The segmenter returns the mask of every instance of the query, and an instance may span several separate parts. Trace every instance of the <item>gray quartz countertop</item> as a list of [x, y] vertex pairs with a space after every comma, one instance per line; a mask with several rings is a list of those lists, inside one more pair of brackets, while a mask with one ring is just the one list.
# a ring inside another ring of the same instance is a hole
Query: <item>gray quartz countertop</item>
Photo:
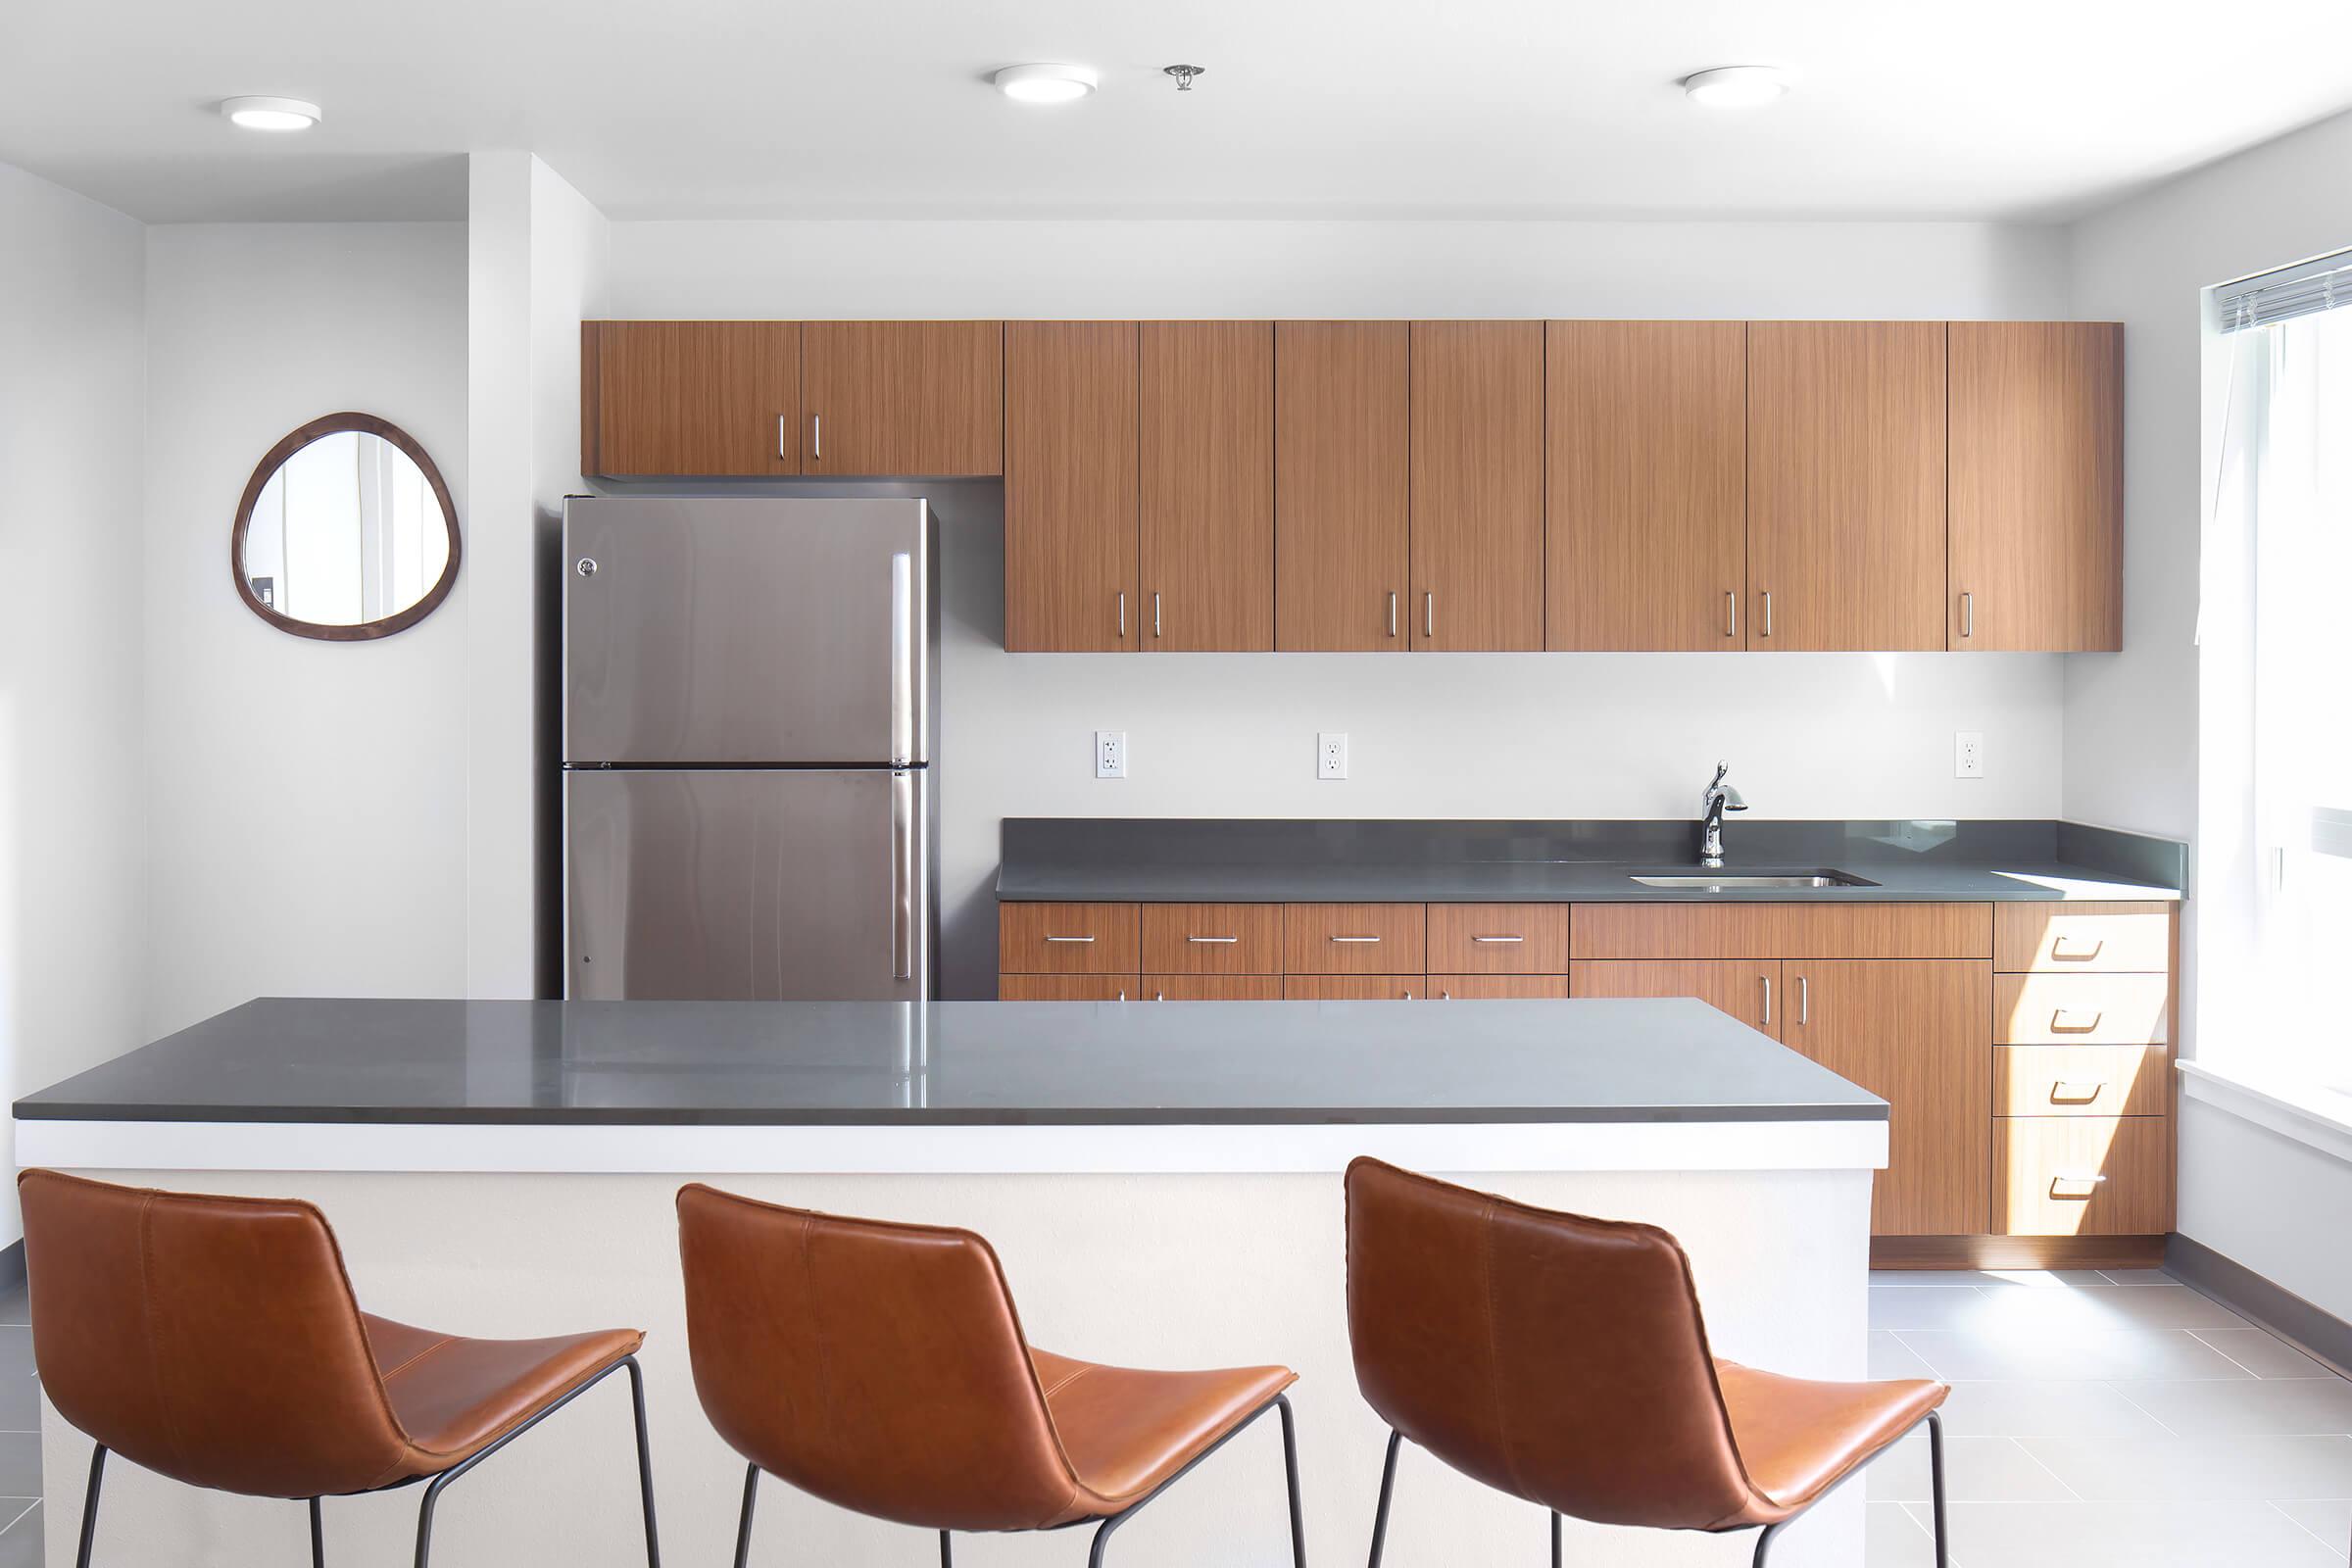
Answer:
[[1725, 875], [1845, 872], [1862, 885], [1815, 889], [1719, 887], [1652, 888], [1632, 880], [1636, 874], [1698, 874], [1696, 824], [1689, 821], [1466, 821], [1072, 818], [1008, 818], [1003, 821], [998, 898], [1006, 902], [1781, 902], [2172, 901], [2182, 896], [2186, 850], [2173, 841], [2052, 820], [1749, 821], [1727, 818]]
[[261, 998], [17, 1102], [19, 1120], [661, 1125], [1431, 1124], [1519, 1122], [1883, 1121], [1886, 1102], [1711, 1007], [1691, 999], [1457, 1003], [594, 1003]]

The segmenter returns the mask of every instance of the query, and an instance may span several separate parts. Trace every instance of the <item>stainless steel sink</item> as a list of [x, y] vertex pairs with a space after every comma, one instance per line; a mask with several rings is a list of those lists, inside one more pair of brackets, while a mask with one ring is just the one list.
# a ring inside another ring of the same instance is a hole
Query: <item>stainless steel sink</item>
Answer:
[[1833, 869], [1801, 872], [1753, 874], [1716, 872], [1632, 875], [1629, 880], [1651, 888], [1717, 891], [1747, 889], [1824, 889], [1847, 887], [1875, 887], [1879, 884]]

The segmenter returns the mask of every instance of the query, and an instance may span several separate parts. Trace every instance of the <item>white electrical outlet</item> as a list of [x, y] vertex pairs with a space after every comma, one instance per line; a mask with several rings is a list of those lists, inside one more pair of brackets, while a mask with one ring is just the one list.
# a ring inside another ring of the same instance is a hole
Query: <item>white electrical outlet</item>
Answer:
[[1124, 779], [1127, 775], [1128, 747], [1126, 732], [1097, 731], [1095, 735], [1095, 776], [1099, 779]]
[[1982, 732], [1955, 732], [1954, 777], [1964, 779], [1983, 778], [1984, 774], [1984, 738]]
[[1316, 777], [1322, 780], [1346, 780], [1348, 776], [1348, 735], [1344, 732], [1324, 732], [1317, 735]]

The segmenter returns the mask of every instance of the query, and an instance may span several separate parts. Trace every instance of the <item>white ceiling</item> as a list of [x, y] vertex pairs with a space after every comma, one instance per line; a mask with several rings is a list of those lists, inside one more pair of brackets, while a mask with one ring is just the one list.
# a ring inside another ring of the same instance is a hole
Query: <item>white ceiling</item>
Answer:
[[[467, 150], [527, 147], [614, 218], [712, 216], [1948, 217], [2062, 219], [2184, 169], [2352, 106], [2352, 5], [2343, 0], [2271, 0], [2244, 9], [2167, 0], [416, 0], [390, 7], [332, 0], [0, 0], [0, 156], [148, 220], [462, 217]], [[1676, 85], [1691, 70], [1739, 62], [1782, 65], [1798, 79], [1793, 97], [1759, 112], [1701, 111]], [[1102, 90], [1080, 105], [1046, 111], [1004, 101], [984, 79], [1001, 65], [1058, 58], [1099, 67]], [[211, 106], [242, 92], [311, 97], [327, 111], [318, 130], [279, 138], [229, 128]], [[1208, 69], [1181, 97], [1157, 68], [1183, 60]]]

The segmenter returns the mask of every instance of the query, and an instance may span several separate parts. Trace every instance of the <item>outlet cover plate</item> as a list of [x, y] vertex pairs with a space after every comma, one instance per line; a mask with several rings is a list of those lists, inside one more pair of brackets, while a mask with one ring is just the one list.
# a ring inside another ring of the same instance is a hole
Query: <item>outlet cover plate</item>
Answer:
[[1348, 735], [1345, 732], [1322, 732], [1317, 735], [1316, 777], [1321, 780], [1346, 780], [1348, 776]]
[[1124, 779], [1127, 775], [1128, 749], [1126, 732], [1097, 731], [1095, 735], [1095, 776], [1099, 779]]
[[1954, 777], [1964, 779], [1982, 779], [1984, 775], [1984, 736], [1982, 732], [1954, 732]]

